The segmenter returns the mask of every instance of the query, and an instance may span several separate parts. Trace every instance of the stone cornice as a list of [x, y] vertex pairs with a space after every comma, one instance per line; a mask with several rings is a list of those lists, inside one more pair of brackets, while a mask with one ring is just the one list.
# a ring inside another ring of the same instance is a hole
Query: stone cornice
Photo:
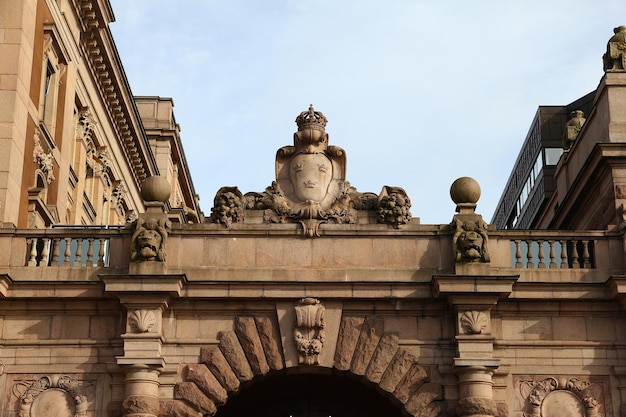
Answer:
[[104, 14], [112, 19], [112, 13], [109, 6], [106, 11], [101, 9], [109, 3], [95, 0], [74, 0], [75, 8], [82, 30], [81, 42], [80, 46], [85, 56], [87, 65], [97, 86], [110, 118], [119, 139], [119, 144], [132, 171], [137, 189], [142, 181], [158, 171], [146, 137], [122, 66], [108, 27], [109, 21], [104, 19]]

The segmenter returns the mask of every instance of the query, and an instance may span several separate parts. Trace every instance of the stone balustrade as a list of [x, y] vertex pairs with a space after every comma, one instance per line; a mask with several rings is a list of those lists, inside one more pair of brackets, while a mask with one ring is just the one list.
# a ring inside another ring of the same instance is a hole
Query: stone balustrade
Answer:
[[[325, 232], [334, 239], [303, 239], [296, 233], [296, 225], [276, 225], [273, 232], [261, 227], [254, 227], [238, 230], [224, 230], [214, 225], [203, 227], [196, 225], [193, 229], [175, 228], [170, 234], [166, 248], [168, 268], [192, 274], [194, 270], [211, 268], [256, 270], [260, 275], [273, 268], [289, 268], [326, 267], [330, 269], [362, 269], [366, 275], [373, 276], [393, 266], [398, 280], [398, 270], [407, 270], [407, 278], [419, 270], [428, 275], [454, 270], [455, 263], [452, 248], [452, 235], [445, 232], [445, 227], [420, 225], [392, 231], [382, 227], [353, 226], [349, 229], [360, 228], [359, 233], [346, 236], [338, 226], [328, 227]], [[132, 231], [119, 227], [100, 227], [86, 226], [35, 230], [13, 229], [0, 229], [0, 267], [115, 268], [128, 268]], [[622, 234], [602, 231], [583, 232], [549, 231], [507, 231], [489, 231], [489, 243], [491, 258], [489, 267], [492, 271], [512, 269], [519, 270], [597, 269], [603, 271], [620, 270], [624, 264]]]

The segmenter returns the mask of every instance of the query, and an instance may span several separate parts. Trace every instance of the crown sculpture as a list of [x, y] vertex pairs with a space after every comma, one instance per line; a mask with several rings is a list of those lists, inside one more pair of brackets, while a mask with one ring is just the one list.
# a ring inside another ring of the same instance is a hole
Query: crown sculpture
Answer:
[[346, 181], [346, 154], [342, 148], [328, 145], [328, 134], [325, 130], [328, 119], [311, 105], [309, 109], [300, 113], [295, 120], [299, 129], [294, 134], [294, 145], [280, 148], [276, 156], [276, 179], [263, 193], [250, 192], [244, 195], [235, 187], [222, 187], [217, 193], [212, 210], [211, 221], [229, 227], [244, 221], [245, 210], [264, 210], [263, 218], [266, 223], [301, 223], [304, 237], [319, 237], [319, 225], [323, 223], [350, 224], [358, 222], [358, 210], [378, 210], [378, 222], [392, 225], [397, 228], [411, 220], [410, 200], [402, 188], [385, 186], [379, 197], [373, 193], [360, 193]]

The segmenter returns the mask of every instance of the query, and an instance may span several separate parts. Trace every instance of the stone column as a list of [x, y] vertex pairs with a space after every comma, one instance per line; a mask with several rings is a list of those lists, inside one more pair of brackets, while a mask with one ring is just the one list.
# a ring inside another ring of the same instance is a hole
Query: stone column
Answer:
[[159, 412], [159, 376], [165, 364], [161, 349], [163, 340], [162, 317], [169, 304], [171, 297], [179, 297], [186, 280], [185, 275], [111, 275], [101, 276], [106, 292], [116, 295], [126, 310], [126, 330], [121, 336], [124, 341], [124, 355], [117, 358], [117, 363], [125, 374], [125, 390], [121, 410], [124, 417], [157, 417]]
[[494, 400], [492, 388], [492, 375], [499, 366], [500, 360], [493, 357], [493, 344], [494, 338], [491, 333], [491, 311], [499, 299], [508, 297], [517, 278], [509, 276], [472, 276], [455, 275], [451, 276], [434, 276], [433, 281], [433, 291], [436, 297], [446, 298], [449, 304], [454, 308], [456, 325], [457, 357], [454, 358], [454, 371], [458, 378], [458, 392], [457, 415], [464, 417], [493, 417], [498, 415], [498, 406]]
[[159, 379], [160, 369], [156, 366], [136, 364], [138, 365], [128, 365], [124, 367], [125, 375], [125, 397], [121, 407], [122, 415], [128, 417], [156, 417], [159, 413]]

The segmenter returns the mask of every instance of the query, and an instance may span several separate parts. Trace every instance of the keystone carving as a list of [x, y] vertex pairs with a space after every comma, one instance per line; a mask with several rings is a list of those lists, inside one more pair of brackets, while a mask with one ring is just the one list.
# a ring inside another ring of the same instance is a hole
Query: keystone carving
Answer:
[[487, 228], [482, 220], [472, 221], [463, 221], [457, 218], [453, 221], [452, 226], [455, 231], [453, 238], [453, 243], [456, 255], [456, 262], [489, 262], [490, 258], [488, 250], [488, 241]]
[[520, 394], [524, 400], [524, 417], [545, 417], [561, 415], [567, 410], [567, 415], [585, 417], [599, 417], [604, 415], [604, 397], [602, 383], [571, 377], [552, 376], [541, 380], [523, 379], [519, 381]]
[[167, 238], [169, 230], [171, 227], [171, 222], [165, 218], [160, 219], [154, 218], [144, 219], [140, 217], [137, 221], [136, 228], [131, 240], [131, 261], [137, 262], [146, 261], [165, 261], [165, 242]]
[[609, 40], [607, 44], [607, 51], [603, 56], [604, 72], [626, 72], [626, 26], [620, 26], [615, 28], [614, 29], [614, 35]]
[[[73, 417], [86, 417], [89, 404], [88, 398], [82, 385], [80, 382], [68, 376], [57, 376], [43, 376], [36, 380], [24, 381], [19, 382], [13, 386], [13, 394], [19, 398], [19, 417], [29, 417], [32, 415], [41, 415], [52, 412], [58, 409], [66, 409], [69, 407], [74, 412]], [[70, 400], [72, 402], [73, 407], [70, 406]], [[45, 410], [37, 409], [46, 407]], [[40, 399], [46, 397], [45, 401]], [[36, 409], [34, 413], [32, 409]]]
[[460, 319], [460, 323], [461, 327], [465, 333], [471, 335], [480, 334], [487, 329], [488, 325], [488, 319], [487, 315], [483, 312], [477, 311], [466, 311], [461, 315]]
[[149, 310], [131, 310], [128, 315], [128, 324], [131, 332], [136, 333], [143, 333], [152, 332], [157, 323], [157, 321], [153, 311]]
[[295, 308], [296, 318], [296, 324], [294, 330], [294, 339], [299, 355], [299, 363], [304, 364], [311, 365], [319, 363], [319, 357], [324, 343], [325, 333], [325, 321], [324, 317], [325, 309], [318, 299], [311, 298], [303, 298]]

